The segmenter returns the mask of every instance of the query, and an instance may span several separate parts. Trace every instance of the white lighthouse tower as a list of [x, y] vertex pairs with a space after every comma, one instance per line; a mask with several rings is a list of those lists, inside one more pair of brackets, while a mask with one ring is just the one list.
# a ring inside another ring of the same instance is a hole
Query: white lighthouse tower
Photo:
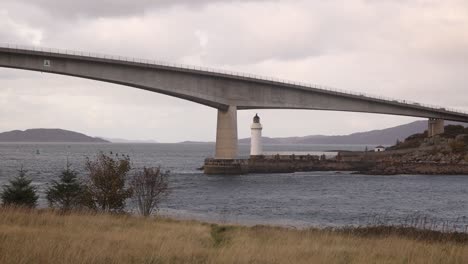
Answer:
[[253, 122], [251, 126], [251, 151], [250, 156], [255, 156], [262, 155], [263, 150], [262, 149], [262, 141], [261, 143], [262, 135], [262, 124], [261, 126], [259, 115], [258, 117], [257, 113], [253, 119]]

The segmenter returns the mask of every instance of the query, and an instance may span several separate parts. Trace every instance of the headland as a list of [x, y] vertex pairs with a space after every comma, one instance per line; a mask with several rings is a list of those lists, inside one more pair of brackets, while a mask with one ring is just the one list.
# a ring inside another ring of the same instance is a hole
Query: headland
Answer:
[[447, 125], [443, 134], [428, 137], [427, 132], [411, 135], [403, 141], [397, 141], [395, 145], [378, 149], [365, 151], [338, 151], [337, 155], [333, 157], [310, 155], [254, 155], [247, 159], [236, 159], [228, 160], [206, 159], [204, 169], [205, 174], [234, 174], [257, 173], [288, 173], [306, 171], [353, 171], [357, 173], [373, 175], [416, 174], [433, 175], [468, 175], [468, 128], [457, 125]]

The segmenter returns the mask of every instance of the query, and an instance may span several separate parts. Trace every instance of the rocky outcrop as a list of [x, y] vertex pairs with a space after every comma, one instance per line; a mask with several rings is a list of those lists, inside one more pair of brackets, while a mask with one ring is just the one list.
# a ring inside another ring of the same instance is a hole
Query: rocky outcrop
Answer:
[[390, 164], [382, 162], [383, 163], [377, 163], [373, 166], [366, 170], [359, 172], [361, 173], [371, 175], [388, 175], [407, 174], [430, 175], [468, 175], [468, 164], [453, 164], [431, 163], [424, 162], [420, 163], [396, 163]]
[[458, 136], [455, 138], [448, 138], [436, 137], [425, 139], [419, 147], [410, 149], [399, 149], [381, 152], [339, 152], [338, 157], [330, 159], [324, 156], [298, 155], [292, 155], [254, 156], [249, 159], [229, 160], [224, 160], [206, 159], [204, 169], [206, 174], [232, 174], [255, 173], [288, 173], [302, 171], [355, 171], [359, 173], [373, 175], [417, 174], [436, 175], [468, 175], [468, 154], [467, 147], [465, 143], [466, 136]]
[[445, 138], [437, 136], [432, 138], [427, 138], [418, 148], [402, 151], [389, 151], [373, 158], [374, 165], [361, 172], [367, 174], [380, 174], [384, 175], [395, 174], [429, 174], [433, 175], [437, 174], [448, 175], [468, 175], [468, 154], [466, 142], [468, 136], [464, 135], [459, 135], [454, 138]]

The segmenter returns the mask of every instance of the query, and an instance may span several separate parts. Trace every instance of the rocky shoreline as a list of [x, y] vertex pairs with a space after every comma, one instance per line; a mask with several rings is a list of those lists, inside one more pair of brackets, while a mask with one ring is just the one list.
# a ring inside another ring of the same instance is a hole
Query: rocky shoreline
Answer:
[[361, 174], [372, 175], [397, 175], [401, 174], [430, 175], [468, 175], [468, 165], [457, 164], [443, 163], [429, 163], [425, 162], [417, 163], [411, 162], [413, 163], [407, 162], [409, 163], [395, 163], [391, 164], [383, 163], [375, 163], [375, 165], [365, 170], [357, 172]]
[[461, 126], [447, 126], [444, 134], [431, 137], [427, 137], [427, 132], [410, 136], [404, 141], [396, 144], [381, 151], [339, 151], [336, 157], [305, 155], [266, 155], [252, 156], [248, 159], [221, 160], [211, 159], [206, 159], [203, 169], [206, 174], [235, 174], [258, 173], [287, 173], [311, 171], [351, 171], [362, 174], [373, 175], [389, 175], [406, 174], [429, 175], [468, 175], [468, 129]]
[[[463, 134], [449, 138], [438, 136], [430, 138], [410, 138], [403, 142], [391, 147], [386, 151], [379, 153], [340, 153], [338, 160], [345, 162], [353, 161], [366, 163], [369, 165], [363, 170], [358, 170], [360, 173], [372, 175], [418, 174], [429, 175], [468, 175], [468, 165], [467, 136]], [[405, 147], [412, 144], [417, 146], [411, 148]]]
[[450, 163], [430, 161], [387, 161], [392, 159], [392, 153], [389, 152], [376, 159], [375, 155], [369, 154], [363, 155], [362, 160], [346, 160], [330, 159], [326, 160], [314, 159], [306, 159], [290, 158], [276, 159], [272, 157], [258, 157], [244, 160], [220, 161], [215, 160], [205, 161], [204, 170], [206, 174], [237, 174], [260, 173], [288, 173], [314, 171], [350, 171], [356, 174], [375, 175], [397, 175], [401, 174], [414, 175], [468, 175], [468, 164], [456, 163]]

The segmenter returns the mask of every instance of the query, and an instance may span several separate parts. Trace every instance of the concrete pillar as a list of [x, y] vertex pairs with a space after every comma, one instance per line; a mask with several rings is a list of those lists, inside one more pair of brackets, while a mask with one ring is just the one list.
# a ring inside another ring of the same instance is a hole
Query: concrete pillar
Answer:
[[260, 122], [260, 118], [256, 114], [251, 125], [251, 150], [250, 154], [251, 156], [255, 156], [262, 155], [263, 151], [262, 146], [262, 126]]
[[218, 110], [217, 123], [216, 148], [215, 159], [233, 159], [237, 158], [238, 146], [237, 123], [237, 106], [230, 106], [227, 111]]
[[432, 137], [436, 135], [438, 135], [444, 133], [444, 121], [445, 120], [441, 119], [430, 118], [428, 122], [428, 137]]

